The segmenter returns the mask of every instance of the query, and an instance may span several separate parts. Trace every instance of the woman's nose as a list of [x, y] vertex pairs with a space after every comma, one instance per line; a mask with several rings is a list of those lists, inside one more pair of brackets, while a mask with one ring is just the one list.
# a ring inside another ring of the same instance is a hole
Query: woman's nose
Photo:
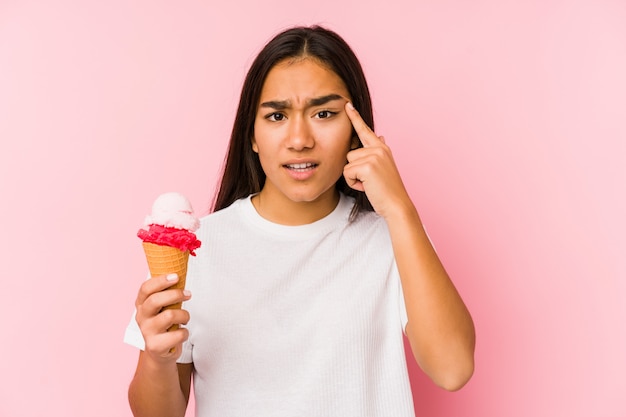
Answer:
[[314, 140], [311, 129], [304, 117], [297, 117], [291, 120], [287, 141], [288, 148], [299, 151], [314, 147]]

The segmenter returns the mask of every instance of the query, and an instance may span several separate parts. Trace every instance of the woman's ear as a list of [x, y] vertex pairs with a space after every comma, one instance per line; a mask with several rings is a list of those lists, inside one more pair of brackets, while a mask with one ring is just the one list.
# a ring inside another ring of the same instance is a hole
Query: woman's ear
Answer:
[[254, 136], [251, 140], [251, 144], [252, 148], [253, 151], [258, 154], [258, 147], [255, 139]]

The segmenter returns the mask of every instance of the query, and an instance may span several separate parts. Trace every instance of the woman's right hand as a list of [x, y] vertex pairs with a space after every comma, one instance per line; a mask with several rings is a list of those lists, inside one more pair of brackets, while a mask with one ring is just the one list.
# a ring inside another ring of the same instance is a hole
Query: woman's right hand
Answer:
[[152, 277], [142, 283], [135, 303], [136, 311], [136, 320], [142, 333], [145, 343], [145, 353], [155, 361], [161, 363], [167, 363], [174, 362], [180, 355], [182, 351], [182, 344], [188, 337], [188, 329], [182, 328], [168, 332], [167, 329], [174, 324], [186, 324], [189, 320], [189, 313], [182, 309], [163, 309], [163, 307], [179, 302], [188, 301], [191, 296], [189, 291], [178, 289], [167, 289], [178, 281], [178, 276], [174, 274]]

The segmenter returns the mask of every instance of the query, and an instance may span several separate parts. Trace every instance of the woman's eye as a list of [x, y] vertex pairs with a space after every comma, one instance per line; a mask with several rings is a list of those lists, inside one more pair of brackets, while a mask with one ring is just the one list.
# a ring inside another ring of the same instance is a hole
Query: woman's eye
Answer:
[[316, 117], [322, 119], [329, 118], [336, 114], [336, 112], [332, 112], [328, 110], [324, 110], [316, 113]]
[[280, 113], [272, 113], [268, 115], [265, 118], [271, 121], [280, 121], [284, 120], [284, 115]]

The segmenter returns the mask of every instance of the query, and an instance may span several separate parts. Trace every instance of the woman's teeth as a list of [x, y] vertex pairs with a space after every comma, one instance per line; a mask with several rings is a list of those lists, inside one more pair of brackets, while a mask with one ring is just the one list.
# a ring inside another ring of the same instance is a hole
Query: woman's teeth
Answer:
[[316, 164], [312, 163], [300, 163], [296, 164], [289, 164], [285, 165], [288, 169], [297, 170], [305, 170], [310, 169], [316, 166]]

